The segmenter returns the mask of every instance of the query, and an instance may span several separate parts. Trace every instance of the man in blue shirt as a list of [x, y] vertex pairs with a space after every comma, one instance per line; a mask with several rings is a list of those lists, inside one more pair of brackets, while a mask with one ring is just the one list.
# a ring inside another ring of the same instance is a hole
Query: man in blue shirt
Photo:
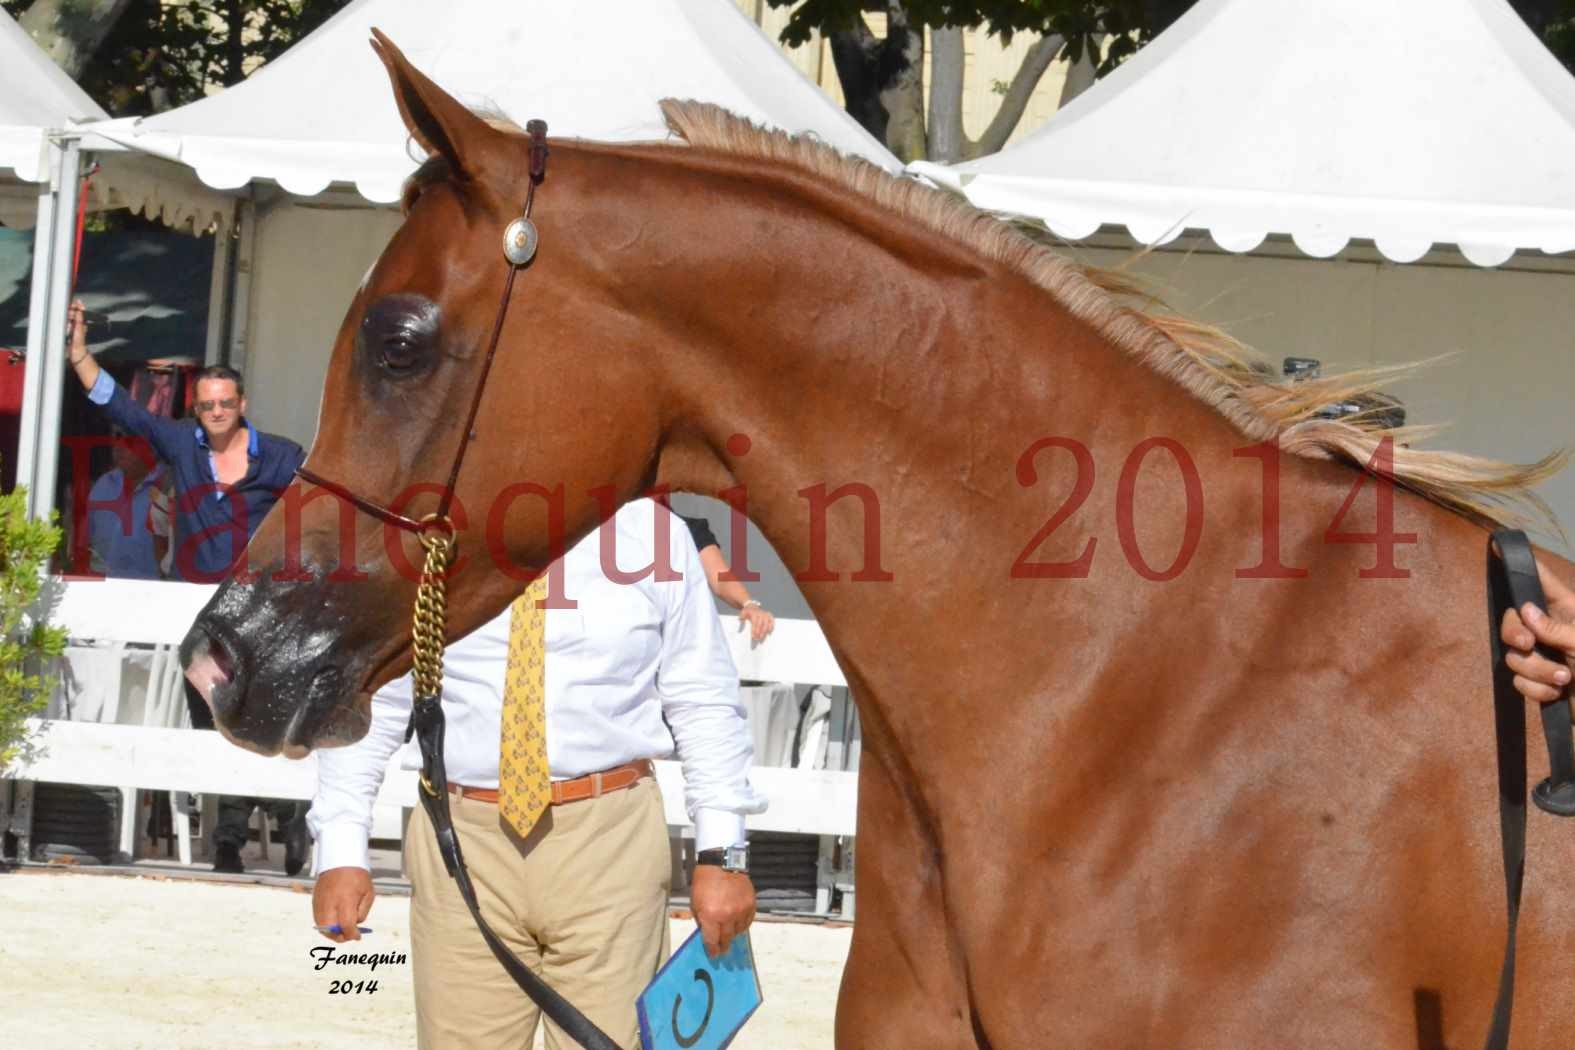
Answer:
[[[219, 582], [237, 564], [251, 535], [289, 484], [305, 455], [300, 446], [287, 438], [260, 433], [246, 421], [243, 376], [227, 366], [209, 366], [197, 374], [195, 394], [196, 424], [154, 415], [132, 398], [87, 352], [84, 310], [81, 302], [72, 302], [68, 361], [91, 402], [101, 406], [113, 424], [148, 441], [173, 474], [176, 514], [174, 576], [190, 582]], [[243, 872], [240, 854], [251, 810], [257, 803], [270, 810], [286, 834], [286, 872], [294, 876], [304, 865], [308, 830], [293, 801], [248, 799], [223, 796], [214, 837], [216, 871]], [[213, 729], [212, 711], [189, 686], [187, 697], [193, 727]]]
[[103, 407], [111, 422], [132, 434], [147, 439], [173, 473], [176, 498], [175, 577], [192, 582], [215, 583], [224, 578], [237, 561], [251, 535], [292, 479], [305, 454], [299, 445], [287, 438], [258, 432], [244, 417], [246, 404], [241, 374], [225, 366], [211, 366], [198, 373], [196, 387], [197, 424], [152, 415], [113, 380], [87, 351], [81, 303], [73, 303], [69, 361], [90, 400]]
[[163, 483], [166, 471], [161, 463], [152, 467], [126, 444], [115, 444], [112, 451], [115, 466], [95, 480], [89, 493], [87, 514], [94, 570], [112, 578], [161, 579], [160, 566], [164, 552], [161, 548], [168, 538], [156, 534], [150, 522], [154, 492]]

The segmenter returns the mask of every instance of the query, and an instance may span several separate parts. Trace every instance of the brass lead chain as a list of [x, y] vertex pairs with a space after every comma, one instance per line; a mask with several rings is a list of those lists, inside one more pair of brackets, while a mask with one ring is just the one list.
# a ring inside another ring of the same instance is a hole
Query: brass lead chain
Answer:
[[453, 536], [441, 530], [428, 530], [419, 534], [426, 553], [413, 613], [413, 684], [415, 697], [439, 697], [442, 690], [444, 648], [446, 629], [446, 573], [453, 549]]

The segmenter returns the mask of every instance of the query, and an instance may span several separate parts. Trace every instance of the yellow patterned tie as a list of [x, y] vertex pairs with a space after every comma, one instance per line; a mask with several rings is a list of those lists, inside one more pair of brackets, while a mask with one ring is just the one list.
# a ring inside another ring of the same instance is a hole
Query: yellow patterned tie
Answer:
[[501, 746], [499, 764], [499, 812], [521, 837], [527, 836], [550, 802], [551, 790], [546, 744], [545, 694], [545, 610], [537, 604], [547, 596], [547, 575], [539, 576], [512, 606], [509, 642], [501, 719]]

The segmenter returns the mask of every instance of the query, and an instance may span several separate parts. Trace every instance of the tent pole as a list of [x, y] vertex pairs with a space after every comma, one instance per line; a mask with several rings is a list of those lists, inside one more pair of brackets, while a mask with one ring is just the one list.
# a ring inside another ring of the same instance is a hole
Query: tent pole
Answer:
[[228, 317], [228, 345], [223, 359], [225, 363], [246, 373], [250, 371], [250, 322], [252, 273], [256, 248], [259, 211], [251, 195], [237, 202], [233, 220], [239, 227], [239, 241], [232, 246], [234, 278], [231, 284]]
[[231, 262], [233, 253], [234, 211], [232, 207], [230, 221], [220, 224], [214, 235], [214, 248], [209, 290], [208, 315], [204, 360], [205, 365], [219, 364], [224, 353], [225, 334], [228, 327], [228, 317], [232, 268]]
[[43, 376], [49, 362], [58, 360], [60, 355], [47, 352], [45, 333], [55, 221], [61, 210], [57, 205], [62, 179], [64, 148], [52, 139], [48, 144], [48, 171], [38, 195], [34, 237], [24, 377], [16, 468], [16, 483], [28, 486], [28, 513], [34, 517], [46, 517], [53, 502], [53, 491], [42, 492], [36, 484]]
[[57, 188], [49, 266], [48, 291], [41, 328], [41, 344], [35, 359], [30, 338], [29, 351], [30, 366], [37, 365], [40, 388], [37, 405], [37, 422], [30, 488], [33, 516], [43, 518], [55, 507], [57, 468], [59, 456], [63, 382], [66, 369], [64, 350], [67, 334], [67, 313], [73, 289], [73, 266], [76, 228], [75, 221], [81, 163], [80, 140], [71, 137], [64, 145]]

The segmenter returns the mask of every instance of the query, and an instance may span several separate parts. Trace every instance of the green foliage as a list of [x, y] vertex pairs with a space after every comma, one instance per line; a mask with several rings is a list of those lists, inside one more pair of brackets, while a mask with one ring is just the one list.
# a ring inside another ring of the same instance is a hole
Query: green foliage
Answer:
[[[1018, 31], [1060, 36], [1066, 41], [1063, 56], [1077, 62], [1087, 47], [1105, 41], [1098, 73], [1107, 74], [1192, 7], [1195, 0], [900, 0], [911, 24], [937, 28], [949, 26], [981, 28], [1008, 41]], [[807, 42], [813, 33], [829, 34], [853, 29], [864, 12], [885, 12], [888, 3], [875, 0], [767, 0], [773, 8], [795, 7], [780, 39], [793, 47]], [[1575, 73], [1575, 0], [1511, 0], [1511, 5], [1567, 68]]]
[[1575, 72], [1575, 0], [1516, 0], [1515, 6], [1523, 18], [1565, 68]]
[[[79, 78], [80, 86], [113, 116], [146, 115], [198, 100], [213, 89], [237, 82], [327, 20], [349, 2], [345, 0], [133, 0]], [[16, 18], [29, 7], [33, 0], [0, 0], [0, 6]]]
[[[984, 29], [1008, 42], [1018, 31], [1061, 36], [1066, 42], [1064, 54], [1075, 62], [1098, 37], [1132, 38], [1120, 49], [1130, 54], [1191, 6], [1192, 0], [901, 0], [911, 24], [937, 28], [952, 26]], [[793, 47], [807, 42], [813, 32], [830, 33], [851, 30], [864, 11], [885, 11], [887, 4], [868, 0], [806, 0], [793, 11], [780, 39]], [[767, 0], [773, 8], [797, 5], [800, 0]]]
[[[224, 85], [236, 83], [336, 14], [349, 0], [133, 0], [80, 76], [80, 85], [112, 115], [145, 115], [191, 102]], [[1065, 42], [1061, 56], [1077, 62], [1090, 46], [1099, 50], [1098, 75], [1108, 73], [1192, 7], [1195, 0], [899, 0], [912, 26], [981, 28], [1008, 41], [1018, 32], [1060, 36]], [[806, 43], [814, 35], [852, 31], [866, 12], [887, 11], [888, 0], [767, 0], [771, 7], [793, 9], [780, 38], [791, 47]], [[1510, 0], [1511, 4], [1566, 68], [1575, 73], [1575, 0]], [[0, 8], [18, 18], [34, 0], [0, 0]]]
[[63, 653], [67, 639], [66, 630], [36, 620], [33, 612], [50, 558], [61, 542], [61, 530], [55, 523], [35, 520], [27, 515], [25, 488], [20, 487], [0, 497], [0, 768], [12, 760], [22, 749], [25, 719], [41, 712], [49, 701], [53, 661]]

